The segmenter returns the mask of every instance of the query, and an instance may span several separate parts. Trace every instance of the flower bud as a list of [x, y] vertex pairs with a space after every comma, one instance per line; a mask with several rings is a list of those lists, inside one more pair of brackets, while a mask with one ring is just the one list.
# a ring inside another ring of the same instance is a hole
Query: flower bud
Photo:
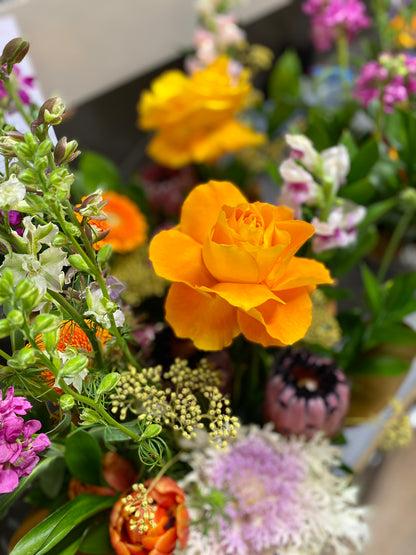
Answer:
[[58, 165], [70, 162], [76, 158], [80, 153], [77, 149], [79, 144], [74, 140], [67, 142], [67, 138], [63, 136], [58, 142], [55, 148], [54, 157], [55, 164]]
[[27, 53], [29, 49], [29, 43], [23, 40], [19, 37], [9, 41], [4, 48], [2, 54], [0, 58], [0, 65], [6, 64], [10, 67], [17, 63], [21, 62]]
[[85, 408], [80, 415], [81, 421], [83, 425], [89, 425], [98, 423], [102, 421], [102, 419], [100, 415], [95, 411], [91, 409]]
[[111, 257], [113, 253], [113, 248], [110, 244], [106, 244], [98, 251], [97, 258], [97, 262], [100, 268], [102, 268], [108, 261]]
[[14, 295], [15, 296], [15, 300], [18, 301], [30, 295], [34, 289], [38, 290], [37, 289], [31, 281], [26, 279], [23, 279], [17, 284]]
[[40, 144], [36, 154], [38, 155], [36, 156], [42, 157], [46, 156], [52, 149], [53, 148], [53, 144], [51, 140], [48, 138], [41, 143]]
[[65, 106], [61, 98], [55, 97], [44, 102], [39, 111], [38, 117], [33, 121], [31, 125], [31, 130], [33, 134], [35, 130], [38, 126], [44, 124], [55, 125], [60, 123], [64, 114], [65, 110]]
[[68, 258], [69, 263], [77, 270], [85, 272], [90, 272], [90, 268], [86, 261], [82, 258], [82, 256], [78, 254], [73, 254], [75, 255], [70, 255]]
[[24, 322], [24, 316], [22, 312], [20, 310], [14, 309], [7, 314], [7, 319], [10, 323], [13, 328], [18, 328], [22, 326]]
[[56, 329], [46, 332], [45, 331], [42, 335], [42, 339], [44, 347], [47, 352], [53, 352], [58, 342], [59, 338], [59, 333], [60, 331], [58, 327]]
[[9, 336], [11, 332], [11, 328], [12, 329], [10, 324], [7, 319], [4, 319], [0, 320], [0, 338], [3, 338]]
[[60, 186], [63, 182], [67, 186], [71, 186], [74, 181], [74, 175], [64, 168], [57, 168], [51, 172], [49, 178], [51, 183], [55, 186]]
[[68, 241], [65, 235], [59, 233], [53, 238], [52, 242], [52, 246], [59, 247], [63, 247], [61, 246], [67, 245]]
[[112, 372], [104, 377], [99, 386], [96, 392], [96, 397], [109, 392], [116, 386], [120, 378], [120, 374], [116, 373], [117, 372]]
[[32, 185], [32, 184], [36, 184], [38, 182], [38, 178], [37, 174], [34, 170], [30, 169], [25, 169], [27, 170], [20, 171], [19, 175], [18, 173], [18, 178], [22, 183]]
[[71, 376], [75, 375], [87, 368], [88, 364], [88, 358], [84, 355], [76, 355], [76, 356], [67, 361], [61, 369], [59, 373], [59, 377]]
[[53, 331], [58, 325], [60, 320], [55, 316], [51, 314], [39, 314], [35, 319], [32, 325], [32, 333], [35, 335], [46, 332]]
[[61, 396], [59, 401], [60, 405], [62, 411], [68, 411], [72, 409], [75, 403], [73, 396], [69, 394], [65, 394]]

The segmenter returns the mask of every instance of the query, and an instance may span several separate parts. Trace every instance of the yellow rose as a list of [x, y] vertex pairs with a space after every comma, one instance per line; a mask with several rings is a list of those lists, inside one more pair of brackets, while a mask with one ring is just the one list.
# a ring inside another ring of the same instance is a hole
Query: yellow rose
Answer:
[[184, 202], [179, 225], [155, 236], [150, 245], [150, 258], [157, 274], [173, 282], [166, 299], [166, 319], [178, 337], [191, 338], [198, 348], [206, 350], [219, 350], [229, 345], [240, 332], [249, 340], [267, 346], [280, 346], [292, 344], [304, 336], [311, 322], [311, 305], [310, 294], [318, 284], [332, 282], [326, 267], [316, 261], [293, 256], [314, 231], [313, 225], [293, 219], [292, 209], [259, 202], [249, 203], [237, 188], [229, 182], [211, 181], [195, 188]]
[[150, 90], [143, 93], [138, 105], [139, 117], [138, 125], [143, 129], [157, 131], [148, 148], [149, 155], [158, 162], [169, 167], [178, 168], [191, 162], [200, 163], [214, 161], [223, 154], [236, 151], [248, 146], [256, 146], [265, 141], [264, 135], [257, 133], [237, 120], [236, 115], [245, 108], [252, 89], [247, 69], [233, 75], [230, 60], [223, 55], [207, 68], [196, 72], [190, 77], [177, 70], [168, 71], [154, 81]]

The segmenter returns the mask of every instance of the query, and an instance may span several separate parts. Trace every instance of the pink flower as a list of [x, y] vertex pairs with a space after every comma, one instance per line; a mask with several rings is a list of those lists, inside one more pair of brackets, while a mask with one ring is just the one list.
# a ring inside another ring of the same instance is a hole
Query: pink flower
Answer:
[[311, 222], [315, 229], [315, 234], [312, 240], [312, 248], [315, 253], [318, 253], [336, 248], [344, 248], [355, 242], [357, 237], [357, 225], [363, 221], [367, 210], [362, 206], [356, 206], [351, 203], [345, 203], [344, 206], [333, 209], [329, 215], [327, 221], [320, 221], [317, 217], [313, 218]]
[[5, 400], [0, 390], [0, 493], [7, 493], [13, 491], [18, 485], [19, 478], [30, 474], [40, 459], [36, 454], [50, 446], [50, 441], [46, 434], [33, 435], [41, 428], [41, 423], [37, 420], [24, 421], [19, 415], [25, 415], [32, 406], [24, 397], [14, 397], [14, 387], [9, 387]]
[[322, 51], [329, 50], [340, 35], [345, 35], [351, 43], [360, 30], [367, 28], [370, 24], [370, 19], [367, 17], [365, 5], [359, 0], [306, 0], [301, 7], [306, 14], [311, 15], [312, 35], [316, 49]]
[[300, 206], [303, 204], [310, 204], [316, 201], [318, 193], [318, 186], [315, 182], [311, 174], [307, 171], [293, 159], [286, 159], [281, 165], [279, 169], [281, 175], [284, 181], [278, 203], [283, 204], [292, 208], [297, 212], [296, 217], [300, 214]]

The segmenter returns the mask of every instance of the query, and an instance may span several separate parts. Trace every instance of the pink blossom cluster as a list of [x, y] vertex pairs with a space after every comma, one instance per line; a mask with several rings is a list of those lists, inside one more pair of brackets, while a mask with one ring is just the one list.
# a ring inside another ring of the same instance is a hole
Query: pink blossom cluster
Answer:
[[18, 485], [19, 478], [29, 475], [39, 461], [38, 453], [50, 446], [50, 441], [46, 434], [39, 434], [35, 437], [36, 432], [41, 428], [41, 423], [37, 420], [30, 420], [26, 421], [22, 418], [32, 406], [24, 397], [14, 396], [14, 387], [9, 387], [5, 398], [0, 390], [0, 493], [7, 493], [13, 491]]
[[370, 20], [366, 14], [365, 4], [358, 0], [305, 0], [302, 6], [303, 12], [311, 16], [312, 36], [315, 48], [320, 51], [326, 51], [330, 49], [335, 41], [342, 35], [345, 35], [350, 42], [354, 39], [358, 32], [370, 26]]
[[[28, 106], [31, 102], [31, 91], [34, 87], [34, 77], [28, 76], [23, 75], [22, 71], [15, 65], [11, 74], [11, 78], [15, 80], [18, 88], [18, 94], [22, 102]], [[0, 103], [4, 98], [7, 102], [10, 96], [4, 85], [0, 80]]]
[[366, 108], [372, 100], [379, 98], [383, 105], [384, 112], [388, 113], [392, 113], [396, 104], [407, 101], [410, 95], [416, 93], [416, 57], [405, 53], [393, 55], [384, 53], [379, 56], [377, 60], [372, 60], [364, 65], [358, 78], [355, 85], [355, 95]]

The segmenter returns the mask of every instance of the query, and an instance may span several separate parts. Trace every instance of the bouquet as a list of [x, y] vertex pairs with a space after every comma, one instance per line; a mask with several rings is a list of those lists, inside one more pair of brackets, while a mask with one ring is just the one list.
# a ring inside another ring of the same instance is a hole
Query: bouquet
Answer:
[[[50, 98], [40, 107], [30, 103], [17, 69], [30, 45], [19, 37], [6, 44], [0, 59], [3, 94], [0, 147], [3, 162], [0, 182], [0, 339], [0, 511], [2, 516], [22, 498], [35, 509], [24, 532], [15, 534], [9, 548], [12, 555], [38, 554], [203, 555], [351, 554], [362, 552], [368, 540], [368, 509], [359, 504], [354, 472], [341, 451], [349, 426], [389, 409], [392, 424], [380, 435], [378, 445], [392, 448], [409, 442], [411, 434], [406, 408], [390, 389], [372, 405], [368, 398], [387, 381], [396, 386], [407, 376], [416, 336], [408, 317], [415, 309], [416, 268], [407, 271], [405, 255], [414, 232], [416, 200], [411, 144], [414, 128], [414, 56], [395, 51], [397, 19], [385, 21], [377, 11], [379, 54], [350, 75], [349, 45], [372, 21], [359, 0], [304, 1], [303, 10], [312, 16], [312, 37], [319, 51], [338, 46], [338, 73], [331, 66], [302, 77], [300, 62], [292, 50], [281, 55], [271, 73], [267, 100], [253, 86], [253, 76], [271, 63], [271, 54], [262, 46], [250, 45], [232, 12], [233, 2], [199, 2], [194, 52], [185, 60], [186, 72], [175, 70], [160, 75], [138, 101], [138, 126], [154, 132], [147, 151], [153, 161], [123, 186], [113, 165], [97, 153], [81, 153], [75, 140], [60, 137], [59, 126], [67, 111], [61, 98]], [[321, 101], [330, 82], [340, 93], [331, 107]], [[11, 111], [21, 114], [21, 129], [7, 123]]]

